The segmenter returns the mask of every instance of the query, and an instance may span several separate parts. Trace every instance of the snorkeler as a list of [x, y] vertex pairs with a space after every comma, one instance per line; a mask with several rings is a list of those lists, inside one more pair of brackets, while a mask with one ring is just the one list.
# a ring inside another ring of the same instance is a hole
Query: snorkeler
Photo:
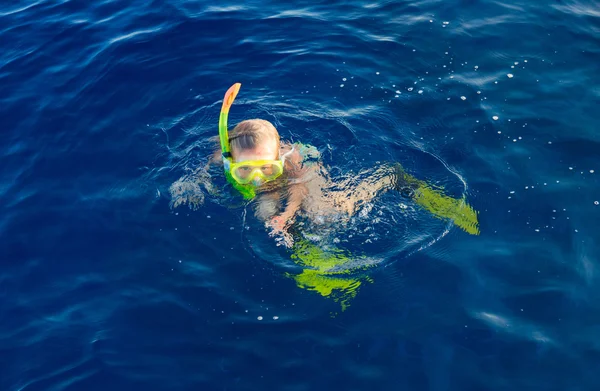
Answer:
[[[385, 165], [373, 170], [366, 178], [357, 182], [358, 175], [334, 183], [325, 167], [320, 162], [319, 153], [314, 147], [298, 143], [292, 144], [281, 141], [277, 129], [267, 120], [255, 119], [242, 121], [229, 132], [227, 126], [229, 110], [239, 91], [241, 84], [235, 83], [225, 94], [219, 121], [219, 133], [220, 151], [216, 151], [208, 165], [222, 163], [226, 179], [245, 199], [254, 201], [255, 215], [271, 230], [270, 235], [279, 238], [288, 248], [294, 244], [289, 229], [299, 214], [316, 223], [327, 221], [338, 224], [347, 220], [359, 209], [384, 192], [395, 189], [440, 218], [447, 218], [469, 233], [478, 234], [477, 214], [463, 201], [446, 196], [405, 172], [399, 164]], [[204, 201], [197, 181], [191, 181], [189, 175], [174, 183], [170, 188], [173, 208], [188, 202], [190, 207], [195, 208]], [[206, 168], [194, 172], [209, 192], [213, 191]]]
[[351, 217], [360, 211], [368, 211], [374, 198], [390, 190], [396, 191], [436, 217], [451, 222], [470, 234], [479, 235], [477, 212], [467, 204], [464, 197], [457, 199], [444, 194], [442, 190], [406, 173], [399, 163], [388, 164], [333, 179], [321, 161], [318, 149], [309, 145], [282, 141], [276, 128], [268, 121], [256, 119], [242, 121], [229, 131], [227, 127], [228, 112], [241, 86], [238, 82], [228, 89], [223, 102], [219, 122], [219, 147], [205, 165], [184, 176], [170, 186], [172, 209], [184, 204], [195, 210], [205, 201], [201, 185], [209, 194], [219, 195], [212, 184], [209, 167], [222, 165], [226, 179], [237, 193], [250, 203], [258, 220], [263, 222], [277, 242], [290, 249], [290, 259], [301, 268], [298, 273], [284, 273], [296, 282], [297, 286], [330, 298], [341, 305], [341, 311], [345, 310], [363, 282], [372, 282], [371, 277], [354, 272], [369, 267], [372, 263], [359, 253], [334, 245], [315, 244], [309, 232], [314, 228], [321, 232], [332, 228], [337, 231], [351, 221]]

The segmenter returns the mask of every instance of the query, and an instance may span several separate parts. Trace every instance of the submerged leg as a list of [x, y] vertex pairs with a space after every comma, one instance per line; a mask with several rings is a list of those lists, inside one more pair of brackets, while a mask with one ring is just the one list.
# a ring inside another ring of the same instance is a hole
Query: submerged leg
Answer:
[[350, 215], [354, 214], [361, 206], [369, 203], [376, 197], [390, 190], [399, 191], [403, 196], [413, 199], [414, 202], [430, 212], [434, 217], [451, 219], [454, 224], [468, 233], [475, 235], [479, 235], [479, 225], [476, 211], [466, 203], [464, 198], [456, 199], [446, 195], [439, 189], [435, 189], [425, 182], [406, 173], [399, 163], [392, 166], [385, 166], [374, 170], [373, 174], [356, 184], [352, 184], [350, 179], [344, 182], [343, 187], [351, 189], [333, 191], [331, 195], [336, 208]]
[[476, 235], [480, 234], [477, 213], [471, 206], [467, 204], [465, 197], [458, 199], [448, 196], [440, 189], [436, 189], [429, 185], [425, 182], [415, 178], [405, 172], [399, 164], [395, 166], [395, 175], [397, 179], [396, 189], [406, 196], [412, 198], [414, 202], [431, 213], [434, 216], [441, 219], [450, 219], [458, 227], [470, 234]]
[[336, 190], [332, 191], [331, 196], [336, 207], [349, 215], [353, 215], [360, 207], [371, 202], [376, 197], [390, 190], [398, 190], [404, 194], [405, 181], [404, 176], [400, 176], [397, 171], [397, 167], [402, 170], [400, 164], [393, 166], [383, 166], [376, 169], [364, 179], [355, 184], [352, 179], [344, 181], [341, 186], [342, 190]]

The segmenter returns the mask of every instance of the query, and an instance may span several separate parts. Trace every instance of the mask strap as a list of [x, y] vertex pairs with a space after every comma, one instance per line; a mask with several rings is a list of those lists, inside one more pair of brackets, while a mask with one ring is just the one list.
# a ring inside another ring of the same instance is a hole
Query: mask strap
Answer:
[[223, 156], [223, 161], [224, 169], [227, 171], [229, 171], [231, 166], [231, 159], [227, 157]]

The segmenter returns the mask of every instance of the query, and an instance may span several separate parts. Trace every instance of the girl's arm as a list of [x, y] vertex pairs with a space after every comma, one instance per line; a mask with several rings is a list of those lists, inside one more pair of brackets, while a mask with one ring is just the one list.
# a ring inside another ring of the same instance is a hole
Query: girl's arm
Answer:
[[296, 146], [287, 163], [288, 177], [291, 183], [288, 185], [287, 192], [287, 205], [284, 211], [279, 217], [281, 219], [288, 225], [292, 223], [296, 214], [300, 209], [305, 198], [308, 194], [308, 190], [305, 184], [305, 180], [310, 171], [314, 169], [315, 164], [307, 164], [306, 157], [306, 151], [303, 151], [301, 146]]
[[292, 239], [287, 230], [294, 221], [295, 216], [300, 209], [305, 198], [308, 194], [308, 190], [303, 180], [309, 172], [315, 168], [304, 164], [303, 157], [297, 149], [291, 155], [289, 159], [286, 163], [286, 169], [288, 173], [288, 179], [291, 182], [287, 187], [286, 207], [282, 213], [272, 218], [268, 224], [272, 230], [271, 235], [281, 235], [286, 245], [290, 248], [293, 243]]
[[202, 185], [208, 194], [214, 194], [215, 190], [212, 185], [210, 176], [208, 172], [211, 165], [220, 163], [220, 153], [217, 151], [210, 157], [205, 165], [197, 168], [191, 173], [186, 174], [170, 186], [171, 203], [170, 204], [173, 209], [179, 206], [187, 204], [191, 209], [196, 210], [204, 203], [205, 196], [200, 186]]
[[268, 225], [271, 229], [270, 236], [275, 236], [280, 237], [285, 245], [289, 248], [293, 247], [294, 242], [293, 238], [287, 229], [293, 224], [296, 213], [300, 210], [303, 200], [307, 193], [306, 186], [302, 183], [290, 185], [288, 188], [287, 205], [284, 211], [279, 215], [274, 216], [269, 222]]
[[288, 225], [292, 223], [296, 214], [300, 209], [304, 199], [308, 193], [306, 186], [302, 183], [289, 185], [288, 189], [287, 204], [285, 209], [283, 213], [276, 217], [282, 220], [285, 225]]

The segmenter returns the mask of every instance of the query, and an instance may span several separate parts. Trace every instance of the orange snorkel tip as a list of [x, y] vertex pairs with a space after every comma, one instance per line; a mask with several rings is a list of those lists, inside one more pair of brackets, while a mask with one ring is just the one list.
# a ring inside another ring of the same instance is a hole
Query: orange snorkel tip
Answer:
[[241, 87], [241, 83], [235, 83], [228, 89], [225, 95], [223, 102], [221, 111], [224, 112], [228, 112], [236, 97]]
[[228, 136], [227, 126], [228, 114], [229, 110], [235, 99], [241, 87], [241, 83], [235, 83], [228, 89], [225, 95], [223, 102], [219, 120], [219, 135], [222, 152], [224, 156], [230, 155], [230, 150]]

